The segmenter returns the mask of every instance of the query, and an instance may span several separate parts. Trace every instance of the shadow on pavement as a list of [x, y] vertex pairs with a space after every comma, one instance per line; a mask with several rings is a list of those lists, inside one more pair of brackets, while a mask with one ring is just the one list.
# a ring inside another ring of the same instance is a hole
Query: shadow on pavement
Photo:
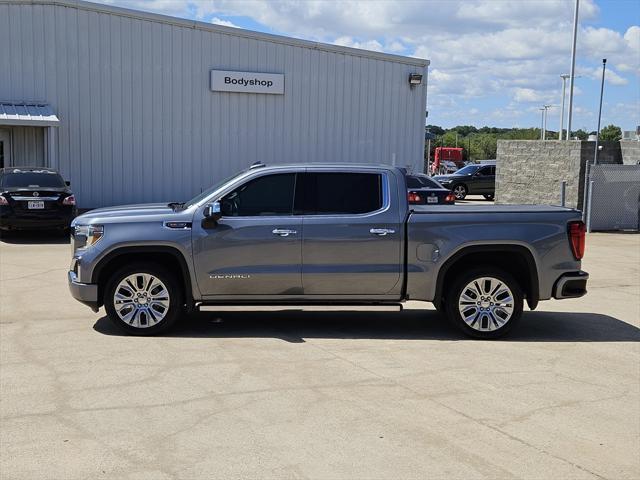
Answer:
[[16, 244], [35, 245], [39, 244], [43, 245], [50, 244], [69, 244], [70, 240], [69, 233], [58, 230], [44, 230], [42, 231], [0, 231], [0, 242], [10, 244]]
[[[245, 312], [197, 313], [184, 317], [180, 325], [163, 336], [202, 338], [277, 338], [294, 343], [304, 343], [304, 338], [431, 340], [461, 341], [470, 340], [434, 311], [411, 310], [398, 313], [388, 312], [309, 312], [296, 311], [276, 312]], [[640, 328], [606, 315], [589, 313], [541, 312], [526, 312], [511, 334], [500, 341], [555, 342], [640, 342]], [[126, 335], [104, 316], [95, 323], [94, 330], [105, 335]]]

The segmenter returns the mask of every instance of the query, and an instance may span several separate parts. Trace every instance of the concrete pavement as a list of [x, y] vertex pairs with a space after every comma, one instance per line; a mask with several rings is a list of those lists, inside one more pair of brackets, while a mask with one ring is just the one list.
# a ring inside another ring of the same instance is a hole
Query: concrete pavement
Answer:
[[18, 236], [0, 243], [0, 479], [75, 478], [153, 479], [236, 478], [534, 478], [640, 478], [640, 235], [591, 234], [588, 238], [584, 269], [590, 272], [589, 294], [583, 299], [542, 302], [537, 312], [526, 312], [517, 330], [505, 340], [490, 342], [468, 340], [446, 324], [429, 305], [414, 303], [402, 313], [282, 312], [201, 314], [190, 319], [169, 336], [153, 338], [124, 337], [100, 313], [95, 314], [69, 297], [65, 276], [71, 254], [66, 240]]

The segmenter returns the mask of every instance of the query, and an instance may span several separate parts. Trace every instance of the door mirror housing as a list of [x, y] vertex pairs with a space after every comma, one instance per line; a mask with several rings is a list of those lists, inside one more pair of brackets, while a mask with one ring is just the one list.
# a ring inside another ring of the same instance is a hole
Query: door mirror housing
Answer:
[[71, 184], [71, 182], [69, 181], [65, 181], [65, 184], [68, 188]]
[[205, 218], [217, 219], [221, 217], [221, 205], [219, 201], [216, 201], [205, 206], [203, 213]]

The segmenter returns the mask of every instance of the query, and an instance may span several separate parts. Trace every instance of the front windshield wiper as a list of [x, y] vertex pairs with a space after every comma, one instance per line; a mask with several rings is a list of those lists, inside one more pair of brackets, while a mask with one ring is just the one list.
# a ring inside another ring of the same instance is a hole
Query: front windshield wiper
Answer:
[[187, 202], [170, 202], [169, 204], [168, 202], [168, 207], [172, 208], [174, 211], [184, 209], [185, 203]]

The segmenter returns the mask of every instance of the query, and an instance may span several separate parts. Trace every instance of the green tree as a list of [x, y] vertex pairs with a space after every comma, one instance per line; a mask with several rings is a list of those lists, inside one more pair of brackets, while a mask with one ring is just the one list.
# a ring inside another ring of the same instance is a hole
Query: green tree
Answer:
[[442, 127], [435, 125], [427, 125], [426, 128], [428, 130], [432, 133], [439, 136], [444, 134], [446, 132], [445, 131]]
[[607, 126], [602, 128], [600, 132], [600, 141], [620, 141], [622, 137], [622, 132], [620, 127], [611, 124]]
[[589, 135], [585, 130], [581, 129], [572, 132], [571, 137], [576, 137], [580, 140], [587, 140]]

